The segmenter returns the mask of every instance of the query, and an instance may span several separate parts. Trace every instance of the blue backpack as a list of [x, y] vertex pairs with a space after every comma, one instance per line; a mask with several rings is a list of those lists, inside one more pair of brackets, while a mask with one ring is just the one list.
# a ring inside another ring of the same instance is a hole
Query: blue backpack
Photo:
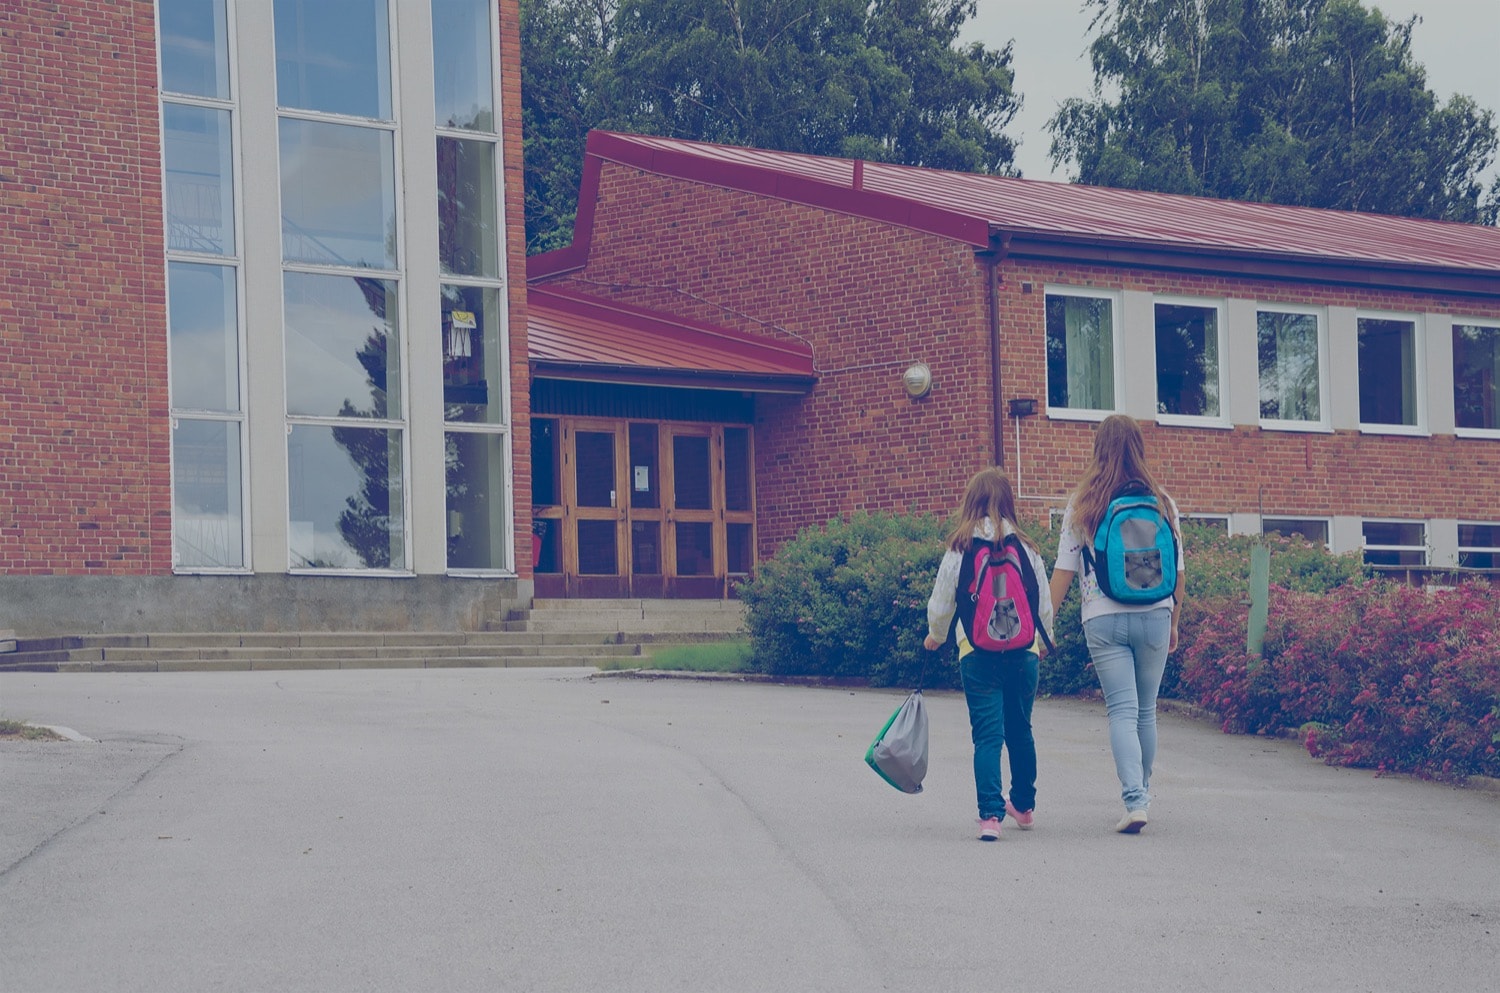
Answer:
[[1094, 534], [1092, 545], [1083, 547], [1084, 569], [1094, 572], [1101, 591], [1109, 598], [1123, 604], [1138, 605], [1157, 603], [1173, 595], [1177, 581], [1178, 537], [1157, 499], [1141, 482], [1127, 483], [1112, 499]]

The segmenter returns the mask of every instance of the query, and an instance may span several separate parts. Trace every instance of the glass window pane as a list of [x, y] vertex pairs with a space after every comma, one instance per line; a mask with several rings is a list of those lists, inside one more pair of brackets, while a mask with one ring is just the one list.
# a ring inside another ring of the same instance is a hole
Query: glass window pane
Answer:
[[389, 419], [401, 419], [400, 345], [396, 301], [396, 282], [366, 278], [288, 272], [284, 276], [287, 408], [288, 414]]
[[556, 519], [534, 519], [532, 528], [533, 536], [533, 555], [534, 571], [538, 573], [561, 573], [561, 521]]
[[1358, 362], [1360, 421], [1366, 424], [1403, 425], [1417, 425], [1415, 326], [1414, 321], [1360, 318], [1358, 322]]
[[1262, 533], [1267, 534], [1278, 534], [1284, 536], [1300, 536], [1311, 542], [1328, 545], [1328, 521], [1265, 517], [1262, 522]]
[[288, 440], [289, 504], [289, 553], [293, 569], [405, 569], [404, 504], [402, 485], [402, 431], [352, 426], [293, 425]]
[[1400, 546], [1423, 546], [1425, 542], [1425, 526], [1419, 522], [1401, 522], [1367, 521], [1362, 524], [1365, 543], [1369, 545]]
[[727, 549], [727, 571], [731, 574], [746, 574], [751, 572], [754, 561], [753, 534], [753, 525], [738, 523], [728, 523], [726, 527]]
[[1112, 308], [1110, 299], [1067, 296], [1048, 294], [1046, 298], [1046, 345], [1049, 407], [1095, 410], [1112, 410], [1114, 406]]
[[1155, 309], [1155, 331], [1157, 371], [1157, 407], [1159, 413], [1195, 416], [1216, 417], [1220, 414], [1217, 312], [1216, 308], [1190, 305], [1156, 304]]
[[752, 477], [750, 458], [750, 431], [746, 428], [734, 428], [726, 427], [724, 431], [725, 451], [725, 509], [732, 511], [747, 511], [751, 509]]
[[445, 438], [447, 529], [447, 564], [449, 569], [500, 569], [506, 566], [506, 538], [508, 530], [508, 515], [504, 500], [506, 472], [502, 434], [447, 432]]
[[283, 118], [279, 123], [283, 252], [285, 260], [389, 269], [396, 268], [394, 136], [385, 130]]
[[274, 0], [277, 100], [282, 107], [386, 120], [392, 119], [387, 0]]
[[244, 568], [243, 527], [240, 424], [235, 422], [183, 419], [175, 419], [172, 434], [173, 456], [173, 565], [185, 568]]
[[231, 412], [240, 411], [236, 281], [236, 270], [231, 267], [173, 262], [168, 270], [171, 404], [174, 409]]
[[1265, 419], [1307, 422], [1320, 421], [1318, 320], [1316, 315], [1262, 311], [1257, 314], [1259, 366], [1260, 416]]
[[438, 126], [493, 133], [495, 129], [493, 105], [493, 77], [490, 16], [495, 9], [494, 0], [432, 0], [432, 19], [435, 99], [435, 115]]
[[164, 91], [224, 100], [229, 99], [227, 25], [224, 0], [157, 0], [161, 48], [161, 78]]
[[1454, 324], [1453, 329], [1453, 353], [1456, 425], [1462, 428], [1500, 430], [1500, 327]]
[[1477, 548], [1500, 548], [1500, 525], [1494, 524], [1458, 524], [1458, 543], [1460, 547]]
[[577, 431], [574, 444], [576, 457], [575, 476], [577, 506], [601, 508], [616, 506], [615, 478], [615, 434], [606, 432]]
[[498, 246], [495, 171], [495, 143], [439, 137], [437, 143], [439, 250], [441, 270], [444, 274], [476, 276], [494, 278], [498, 276]]
[[712, 508], [711, 493], [711, 471], [709, 453], [709, 439], [703, 436], [677, 435], [673, 438], [674, 472], [674, 490], [675, 506], [680, 509], [708, 509]]
[[532, 487], [532, 503], [535, 508], [561, 505], [561, 475], [560, 432], [557, 420], [549, 418], [534, 418], [531, 423]]
[[[632, 507], [644, 509], [655, 509], [660, 507], [660, 484], [658, 460], [658, 429], [655, 424], [633, 423], [629, 427], [630, 481], [630, 502]], [[652, 571], [659, 572], [659, 566]]]
[[708, 522], [679, 522], [675, 525], [676, 541], [677, 576], [714, 576], [712, 546], [712, 524]]
[[660, 575], [662, 571], [662, 561], [660, 539], [660, 521], [636, 521], [631, 523], [632, 545], [632, 573], [639, 575]]
[[440, 321], [443, 355], [445, 419], [450, 422], [501, 424], [507, 420], [500, 334], [500, 292], [495, 289], [442, 285], [441, 290], [441, 312]]
[[163, 105], [163, 153], [165, 168], [165, 202], [169, 250], [233, 256], [236, 252], [230, 112], [168, 103]]
[[585, 575], [618, 575], [617, 525], [613, 520], [584, 520], [577, 521], [579, 573]]

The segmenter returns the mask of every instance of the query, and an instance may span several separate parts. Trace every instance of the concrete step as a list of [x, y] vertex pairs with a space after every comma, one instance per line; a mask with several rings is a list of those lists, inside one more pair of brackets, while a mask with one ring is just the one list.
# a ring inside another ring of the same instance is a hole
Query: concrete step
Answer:
[[738, 601], [710, 600], [660, 600], [578, 599], [574, 600], [536, 600], [528, 612], [512, 611], [506, 618], [494, 620], [490, 626], [500, 631], [551, 633], [595, 631], [629, 636], [712, 635], [720, 637], [734, 637], [744, 630], [744, 606]]

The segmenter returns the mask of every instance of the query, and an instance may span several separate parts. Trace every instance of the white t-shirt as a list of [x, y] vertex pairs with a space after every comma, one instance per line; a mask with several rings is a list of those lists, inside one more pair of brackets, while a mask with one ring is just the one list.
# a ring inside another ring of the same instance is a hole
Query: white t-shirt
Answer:
[[[1082, 594], [1081, 620], [1085, 622], [1095, 617], [1122, 612], [1142, 612], [1175, 606], [1175, 596], [1156, 603], [1135, 605], [1124, 604], [1109, 598], [1101, 590], [1094, 572], [1083, 568], [1082, 550], [1092, 539], [1079, 535], [1072, 519], [1074, 508], [1071, 500], [1063, 515], [1057, 559], [1054, 568], [1061, 571], [1071, 571], [1078, 574]], [[1182, 541], [1177, 542], [1177, 568], [1179, 576], [1183, 575], [1184, 561]], [[1174, 525], [1181, 520], [1174, 500], [1167, 496], [1167, 500]]]

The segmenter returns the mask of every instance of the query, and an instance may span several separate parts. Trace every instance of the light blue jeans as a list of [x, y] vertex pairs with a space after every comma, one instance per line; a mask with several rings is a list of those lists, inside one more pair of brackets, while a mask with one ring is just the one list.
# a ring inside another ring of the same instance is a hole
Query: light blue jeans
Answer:
[[1150, 779], [1157, 746], [1157, 696], [1168, 653], [1171, 627], [1171, 608], [1164, 607], [1150, 611], [1107, 614], [1087, 620], [1083, 625], [1092, 662], [1102, 690], [1107, 711], [1111, 746], [1125, 806], [1130, 811], [1148, 808]]

